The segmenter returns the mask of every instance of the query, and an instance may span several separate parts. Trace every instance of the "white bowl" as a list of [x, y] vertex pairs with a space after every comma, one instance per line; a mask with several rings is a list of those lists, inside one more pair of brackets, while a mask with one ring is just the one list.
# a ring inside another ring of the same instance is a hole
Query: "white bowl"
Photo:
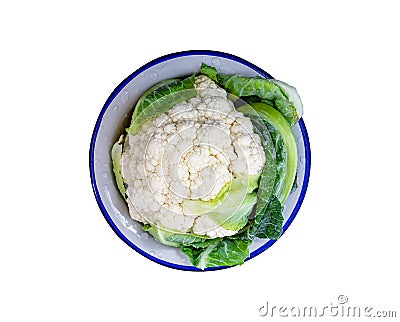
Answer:
[[[246, 76], [261, 76], [267, 78], [273, 78], [267, 72], [245, 60], [235, 56], [221, 52], [200, 50], [180, 52], [160, 57], [143, 66], [126, 78], [111, 94], [101, 111], [94, 129], [90, 146], [90, 172], [93, 190], [99, 206], [105, 218], [113, 230], [125, 243], [144, 256], [160, 264], [173, 268], [185, 270], [197, 270], [179, 248], [165, 246], [156, 241], [147, 233], [141, 230], [141, 225], [130, 218], [126, 204], [119, 192], [114, 178], [110, 153], [113, 144], [128, 125], [134, 104], [143, 93], [149, 88], [162, 80], [189, 75], [198, 72], [202, 63], [214, 66], [222, 73], [233, 74], [240, 74]], [[309, 178], [311, 159], [309, 141], [304, 121], [301, 119], [293, 128], [298, 144], [299, 161], [297, 178], [298, 188], [294, 193], [290, 194], [284, 205], [284, 219], [283, 234], [287, 230], [299, 210], [305, 195]], [[251, 259], [269, 248], [276, 241], [265, 239], [255, 239], [250, 247], [250, 256], [247, 260]], [[206, 270], [220, 269], [225, 267], [207, 268]]]

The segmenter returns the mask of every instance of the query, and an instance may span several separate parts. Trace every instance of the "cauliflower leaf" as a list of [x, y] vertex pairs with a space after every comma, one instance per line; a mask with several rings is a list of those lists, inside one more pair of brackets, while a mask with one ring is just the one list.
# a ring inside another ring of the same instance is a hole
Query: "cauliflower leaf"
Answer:
[[250, 224], [248, 234], [249, 239], [253, 239], [254, 237], [263, 238], [278, 239], [282, 233], [282, 226], [284, 219], [282, 214], [283, 208], [277, 197], [273, 195], [270, 200], [268, 205], [264, 211], [257, 214]]
[[156, 226], [152, 226], [148, 224], [142, 226], [142, 229], [147, 232], [152, 236], [159, 242], [165, 245], [175, 247], [180, 247], [184, 245], [189, 245], [198, 243], [202, 243], [210, 239], [206, 236], [201, 236], [193, 234], [185, 234], [177, 232], [170, 231], [163, 228]]
[[189, 258], [193, 265], [201, 269], [210, 267], [229, 266], [239, 265], [243, 264], [246, 258], [249, 257], [249, 245], [251, 241], [244, 239], [224, 238], [215, 240], [209, 241], [205, 248], [198, 248], [191, 246], [183, 246], [182, 250]]
[[166, 112], [179, 103], [194, 97], [198, 94], [197, 93], [194, 85], [195, 75], [191, 76], [179, 81], [173, 80], [168, 81], [161, 86], [155, 88], [149, 92], [146, 92], [139, 100], [135, 107], [132, 117], [131, 123], [127, 131], [129, 134], [134, 135], [138, 132], [142, 125], [151, 118], [154, 118]]
[[253, 125], [255, 133], [259, 135], [262, 143], [266, 159], [266, 161], [260, 178], [259, 183], [257, 194], [257, 199], [256, 213], [262, 212], [266, 205], [268, 205], [269, 200], [273, 192], [274, 184], [276, 177], [276, 153], [273, 142], [268, 129], [259, 115], [250, 105], [246, 104], [241, 106], [236, 109], [247, 117], [249, 117]]
[[120, 161], [122, 156], [123, 144], [124, 135], [121, 135], [119, 139], [113, 146], [111, 152], [111, 157], [113, 166], [113, 170], [115, 177], [118, 189], [122, 196], [125, 198], [125, 193], [126, 191], [121, 171], [121, 166]]
[[272, 106], [280, 112], [287, 120], [292, 127], [297, 122], [303, 113], [303, 109], [300, 97], [295, 88], [283, 82], [277, 80], [258, 77], [247, 77], [239, 75], [231, 75], [219, 74], [214, 67], [208, 66], [202, 63], [201, 72], [213, 79], [221, 86], [229, 92], [241, 98], [251, 97], [252, 101], [264, 102]]
[[252, 176], [244, 176], [233, 179], [233, 181], [226, 185], [230, 187], [227, 189], [223, 188], [224, 193], [217, 196], [217, 198], [208, 201], [185, 199], [183, 203], [184, 208], [189, 212], [198, 215], [205, 215], [215, 222], [215, 224], [229, 230], [237, 231], [244, 227], [248, 221], [248, 217], [257, 201], [257, 195], [252, 191], [258, 187], [259, 175], [254, 175]]
[[275, 146], [279, 154], [277, 155], [278, 161], [277, 173], [278, 173], [277, 177], [275, 181], [274, 193], [278, 198], [282, 205], [290, 193], [294, 184], [296, 176], [298, 164], [298, 156], [296, 139], [291, 127], [285, 118], [277, 110], [272, 107], [262, 103], [254, 103], [250, 105], [259, 115], [270, 130], [270, 132], [275, 139]]

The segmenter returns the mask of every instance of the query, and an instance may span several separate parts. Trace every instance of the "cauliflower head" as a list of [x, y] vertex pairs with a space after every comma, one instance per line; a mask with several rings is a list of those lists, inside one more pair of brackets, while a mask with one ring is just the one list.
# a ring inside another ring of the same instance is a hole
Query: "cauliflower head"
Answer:
[[124, 144], [124, 150], [119, 164], [126, 187], [126, 195], [130, 215], [134, 220], [174, 232], [195, 234], [213, 238], [232, 235], [245, 225], [250, 212], [256, 202], [255, 189], [266, 160], [260, 137], [254, 132], [251, 120], [235, 109], [233, 104], [227, 97], [227, 92], [205, 75], [195, 77], [196, 96], [177, 104], [167, 112], [144, 123], [135, 135], [127, 133]]

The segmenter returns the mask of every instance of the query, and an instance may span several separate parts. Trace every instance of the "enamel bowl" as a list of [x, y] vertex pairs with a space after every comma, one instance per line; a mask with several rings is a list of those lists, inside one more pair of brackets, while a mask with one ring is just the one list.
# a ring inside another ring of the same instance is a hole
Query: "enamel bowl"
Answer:
[[[91, 140], [89, 165], [92, 185], [96, 200], [104, 217], [115, 232], [126, 244], [144, 256], [160, 264], [173, 268], [185, 270], [200, 270], [194, 267], [180, 249], [163, 245], [154, 240], [149, 234], [141, 230], [141, 225], [130, 218], [127, 206], [119, 192], [114, 177], [110, 153], [112, 146], [129, 123], [133, 106], [140, 96], [149, 88], [162, 80], [189, 75], [198, 72], [202, 62], [214, 66], [222, 73], [231, 74], [240, 74], [246, 76], [261, 76], [267, 78], [273, 78], [267, 72], [245, 60], [233, 55], [212, 51], [185, 51], [163, 56], [152, 61], [140, 68], [129, 76], [112, 92], [101, 111], [96, 123]], [[297, 181], [298, 187], [296, 191], [290, 194], [284, 205], [284, 219], [283, 234], [287, 230], [298, 212], [305, 196], [309, 178], [311, 160], [309, 140], [303, 118], [292, 128], [297, 139], [299, 159]], [[250, 256], [247, 260], [253, 258], [266, 250], [277, 241], [266, 239], [255, 239], [250, 247]], [[214, 270], [226, 267], [217, 267], [204, 270]]]

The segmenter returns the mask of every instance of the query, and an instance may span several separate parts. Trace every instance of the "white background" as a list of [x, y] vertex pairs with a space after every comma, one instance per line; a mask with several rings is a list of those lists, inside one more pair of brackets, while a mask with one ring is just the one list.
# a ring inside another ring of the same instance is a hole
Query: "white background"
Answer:
[[[0, 317], [1, 321], [172, 321], [250, 321], [267, 320], [258, 315], [258, 309], [268, 301], [272, 305], [335, 305], [339, 294], [348, 296], [349, 304], [396, 310], [400, 317], [399, 246], [399, 131], [399, 19], [395, 1], [142, 1], [54, 1], [3, 1], [0, 6], [0, 91], [1, 99], [0, 136], [1, 140]], [[117, 237], [103, 218], [91, 189], [88, 162], [90, 138], [99, 112], [110, 93], [128, 75], [147, 62], [163, 54], [190, 49], [213, 49], [235, 54], [261, 67], [276, 77], [296, 86], [302, 97], [305, 108], [304, 118], [311, 139], [312, 163], [310, 183], [304, 204], [292, 225], [281, 239], [266, 252], [240, 267], [205, 273], [184, 272], [163, 267], [137, 254]]]

